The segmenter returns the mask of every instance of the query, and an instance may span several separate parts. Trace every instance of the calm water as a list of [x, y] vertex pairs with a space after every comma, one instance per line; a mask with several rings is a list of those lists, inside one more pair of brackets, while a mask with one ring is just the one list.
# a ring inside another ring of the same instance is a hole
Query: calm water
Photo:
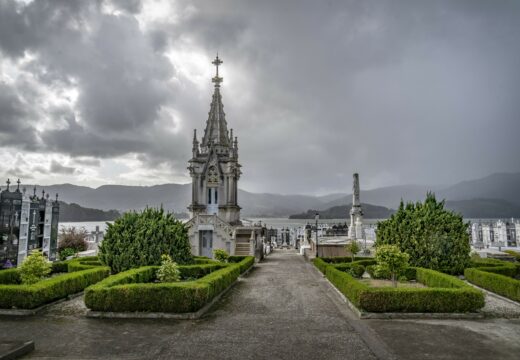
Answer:
[[[249, 225], [251, 222], [256, 224], [260, 223], [267, 226], [268, 228], [272, 227], [276, 229], [287, 228], [298, 229], [296, 228], [304, 227], [307, 223], [314, 224], [315, 220], [292, 219], [284, 218], [244, 218], [243, 221], [244, 225]], [[104, 232], [107, 226], [105, 221], [100, 222], [64, 222], [60, 223], [60, 228], [68, 228], [73, 227], [84, 228], [89, 232], [95, 231], [97, 225], [99, 226], [99, 230]], [[321, 224], [328, 224], [349, 223], [350, 219], [325, 219], [318, 222]], [[368, 227], [372, 227], [379, 221], [375, 219], [365, 219], [364, 224]], [[483, 221], [481, 222], [494, 221], [497, 219], [466, 219], [467, 221], [474, 222]]]
[[[290, 228], [295, 228], [304, 227], [307, 223], [314, 224], [316, 220], [305, 220], [281, 218], [244, 218], [243, 221], [244, 225], [248, 225], [253, 223], [256, 224], [260, 223], [264, 225], [278, 229], [289, 227]], [[68, 228], [72, 227], [83, 228], [89, 232], [95, 231], [97, 225], [100, 231], [105, 231], [108, 223], [101, 221], [103, 222], [64, 222], [60, 223], [60, 228]], [[325, 219], [318, 222], [321, 224], [335, 224], [349, 222], [345, 219]], [[364, 225], [375, 225], [379, 221], [370, 219], [364, 221]]]

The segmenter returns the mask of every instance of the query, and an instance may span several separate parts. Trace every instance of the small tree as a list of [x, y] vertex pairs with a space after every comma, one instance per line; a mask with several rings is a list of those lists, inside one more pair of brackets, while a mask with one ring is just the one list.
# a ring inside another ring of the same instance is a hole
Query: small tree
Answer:
[[87, 246], [86, 239], [88, 235], [87, 231], [83, 228], [69, 227], [71, 228], [62, 228], [59, 237], [58, 248], [58, 252], [61, 253], [65, 249], [73, 249], [74, 253], [87, 250]]
[[43, 255], [40, 251], [36, 251], [27, 256], [27, 257], [22, 264], [19, 270], [21, 279], [23, 284], [33, 284], [39, 281], [51, 273], [51, 265]]
[[354, 259], [355, 255], [361, 251], [361, 248], [356, 240], [352, 240], [351, 242], [345, 245], [345, 250], [351, 254], [352, 261], [353, 263]]
[[376, 248], [376, 257], [377, 265], [376, 269], [379, 271], [388, 271], [391, 275], [392, 282], [394, 287], [398, 286], [397, 285], [397, 280], [398, 276], [402, 271], [408, 267], [409, 255], [400, 251], [398, 247], [394, 245], [382, 245]]
[[170, 256], [164, 253], [161, 258], [162, 262], [160, 267], [157, 272], [157, 279], [161, 282], [175, 282], [180, 281], [180, 272], [179, 267], [177, 263], [173, 262]]
[[221, 249], [217, 249], [213, 250], [214, 259], [216, 260], [224, 263], [228, 261], [229, 255], [225, 250]]

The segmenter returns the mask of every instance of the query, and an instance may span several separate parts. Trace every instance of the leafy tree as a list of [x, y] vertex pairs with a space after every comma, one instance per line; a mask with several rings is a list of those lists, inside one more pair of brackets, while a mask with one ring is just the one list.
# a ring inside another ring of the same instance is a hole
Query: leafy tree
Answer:
[[383, 272], [388, 271], [391, 275], [391, 279], [394, 287], [398, 286], [397, 285], [397, 279], [400, 273], [408, 267], [409, 255], [400, 251], [398, 247], [394, 245], [381, 245], [376, 248], [376, 258], [377, 264], [376, 271]]
[[376, 246], [391, 244], [398, 246], [400, 250], [410, 255], [410, 265], [428, 268], [452, 274], [461, 274], [469, 263], [470, 246], [468, 228], [469, 224], [464, 222], [462, 216], [444, 208], [444, 201], [438, 202], [433, 193], [428, 193], [424, 202], [411, 203], [405, 204], [401, 201], [398, 211], [387, 220], [378, 223], [376, 235]]
[[355, 255], [361, 251], [361, 248], [356, 240], [352, 240], [351, 242], [345, 245], [345, 250], [351, 254], [352, 260], [353, 262], [354, 260]]
[[33, 284], [39, 281], [50, 274], [51, 270], [51, 266], [50, 262], [46, 259], [40, 251], [34, 251], [24, 260], [19, 270], [21, 279], [23, 284]]
[[214, 259], [220, 262], [224, 262], [224, 263], [228, 261], [229, 255], [225, 250], [221, 249], [217, 249], [213, 250]]
[[72, 249], [75, 253], [78, 252], [87, 250], [87, 246], [86, 239], [89, 233], [83, 228], [69, 227], [71, 228], [62, 228], [59, 237], [58, 248], [58, 252], [61, 253], [65, 249]]
[[174, 218], [173, 214], [167, 213], [162, 209], [147, 208], [141, 212], [130, 211], [126, 213], [112, 224], [108, 224], [108, 228], [99, 249], [99, 258], [102, 263], [110, 267], [114, 274], [126, 270], [143, 266], [161, 264], [161, 255], [166, 254], [170, 256], [175, 263], [182, 264], [192, 263], [191, 247], [189, 242], [187, 229], [182, 222]]
[[180, 272], [178, 264], [172, 261], [171, 257], [167, 254], [163, 254], [161, 258], [162, 260], [161, 265], [157, 272], [157, 279], [161, 282], [175, 282], [180, 281]]

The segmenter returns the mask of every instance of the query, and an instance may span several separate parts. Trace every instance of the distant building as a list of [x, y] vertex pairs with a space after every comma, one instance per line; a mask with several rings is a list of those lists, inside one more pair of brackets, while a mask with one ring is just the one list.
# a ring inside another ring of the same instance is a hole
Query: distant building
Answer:
[[20, 180], [18, 180], [16, 189], [11, 192], [9, 179], [6, 189], [0, 192], [0, 267], [4, 268], [20, 265], [31, 250], [41, 250], [46, 257], [52, 261], [56, 260], [59, 212], [58, 194], [55, 200], [50, 200], [49, 195], [42, 191], [42, 197], [36, 196], [36, 186], [32, 195], [27, 194], [25, 188], [20, 192]]
[[477, 222], [471, 224], [471, 243], [473, 247], [483, 249], [481, 248], [498, 247], [520, 247], [520, 221], [512, 219], [509, 221], [504, 221], [504, 220]]

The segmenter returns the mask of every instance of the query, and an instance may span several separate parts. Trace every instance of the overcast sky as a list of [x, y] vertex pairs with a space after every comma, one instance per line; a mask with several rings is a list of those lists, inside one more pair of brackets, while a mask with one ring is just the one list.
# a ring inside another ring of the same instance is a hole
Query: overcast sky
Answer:
[[210, 64], [217, 51], [225, 63], [221, 66], [223, 100], [228, 124], [239, 138], [239, 155], [244, 170], [239, 186], [248, 191], [319, 194], [351, 191], [351, 173], [359, 171], [362, 189], [408, 183], [448, 184], [497, 172], [520, 172], [520, 1], [435, 0], [237, 1], [42, 0], [32, 1], [0, 0], [0, 176], [38, 184], [71, 183], [96, 187], [105, 184], [144, 185], [191, 182], [186, 169], [191, 153], [192, 129], [197, 128], [202, 133], [211, 101], [214, 67]]

